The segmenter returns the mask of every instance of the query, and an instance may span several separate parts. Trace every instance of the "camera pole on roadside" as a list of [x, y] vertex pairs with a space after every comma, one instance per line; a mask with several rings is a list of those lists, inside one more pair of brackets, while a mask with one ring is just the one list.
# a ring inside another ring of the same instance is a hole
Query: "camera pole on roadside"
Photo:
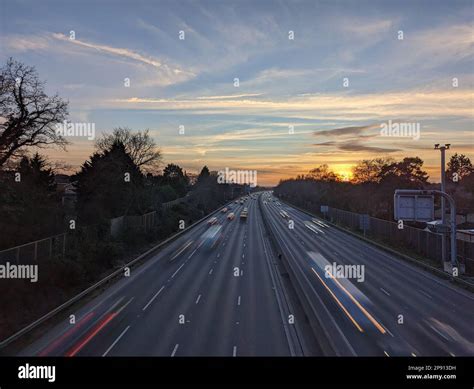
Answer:
[[[445, 166], [445, 152], [450, 149], [450, 144], [445, 144], [444, 146], [440, 146], [440, 144], [435, 144], [434, 147], [435, 150], [440, 150], [441, 154], [441, 192], [446, 193], [446, 187]], [[443, 196], [441, 199], [441, 224], [444, 225], [446, 224], [446, 218], [445, 199]], [[442, 254], [443, 266], [446, 259], [446, 235], [444, 232], [442, 235]]]

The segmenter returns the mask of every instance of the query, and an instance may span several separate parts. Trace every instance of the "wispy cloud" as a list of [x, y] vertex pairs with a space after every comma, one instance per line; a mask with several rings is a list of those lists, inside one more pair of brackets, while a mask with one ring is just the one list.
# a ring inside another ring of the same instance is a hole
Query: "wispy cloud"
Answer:
[[[360, 126], [342, 127], [329, 130], [316, 131], [312, 134], [317, 138], [322, 137], [328, 137], [334, 139], [314, 144], [314, 146], [323, 147], [330, 147], [338, 150], [354, 152], [381, 153], [394, 153], [402, 150], [400, 148], [386, 147], [378, 145], [373, 145], [374, 139], [378, 136], [380, 128], [380, 124], [369, 124], [371, 125]], [[372, 144], [366, 144], [370, 141]], [[377, 130], [376, 133], [372, 131]]]
[[363, 20], [351, 19], [353, 20], [344, 19], [344, 21], [341, 25], [342, 30], [348, 32], [357, 36], [379, 37], [383, 33], [389, 32], [392, 28], [394, 24], [393, 20], [383, 19]]
[[[70, 101], [71, 120], [96, 121], [99, 131], [125, 124], [135, 129], [152, 128], [155, 140], [162, 148], [167, 162], [177, 162], [186, 169], [199, 169], [205, 163], [218, 168], [226, 163], [260, 169], [273, 184], [283, 177], [303, 173], [318, 164], [326, 163], [346, 171], [359, 160], [384, 152], [398, 159], [416, 153], [425, 160], [426, 166], [437, 166], [439, 155], [431, 150], [434, 143], [453, 143], [453, 150], [472, 156], [472, 101], [474, 45], [471, 0], [458, 0], [454, 4], [403, 2], [394, 7], [387, 2], [373, 2], [367, 10], [358, 3], [299, 1], [290, 5], [278, 0], [260, 3], [203, 1], [167, 2], [158, 7], [150, 2], [106, 4], [98, 1], [93, 7], [54, 7], [54, 11], [36, 1], [15, 0], [6, 10], [0, 36], [0, 61], [12, 56], [34, 66], [48, 87]], [[378, 124], [396, 119], [421, 123], [420, 140], [380, 137]], [[58, 157], [81, 162], [90, 154], [90, 144], [72, 144], [67, 154]], [[177, 127], [186, 124], [186, 137], [177, 136]], [[79, 34], [71, 41], [66, 32], [73, 28]], [[124, 88], [124, 77], [130, 77], [131, 87]], [[397, 40], [398, 30], [404, 30], [404, 40]], [[179, 30], [186, 32], [185, 41], [178, 38]], [[288, 125], [295, 125], [295, 134], [289, 135]], [[458, 77], [460, 87], [454, 88], [451, 81]], [[294, 30], [295, 40], [289, 40], [288, 30]], [[234, 77], [240, 78], [240, 87], [234, 88]], [[347, 88], [342, 85], [344, 76], [351, 81]]]
[[340, 119], [344, 117], [348, 120], [364, 119], [368, 117], [386, 120], [390, 118], [409, 117], [441, 117], [452, 116], [474, 118], [472, 107], [472, 94], [469, 90], [452, 88], [452, 90], [427, 91], [415, 90], [404, 92], [385, 92], [353, 95], [349, 94], [324, 94], [289, 98], [285, 100], [253, 99], [249, 98], [241, 99], [224, 98], [198, 99], [179, 99], [136, 97], [132, 97], [124, 99], [113, 99], [107, 102], [111, 106], [133, 109], [184, 110], [231, 110], [242, 114], [269, 113], [277, 116], [293, 112], [301, 115], [301, 117], [326, 118], [334, 117]]
[[253, 97], [261, 96], [263, 94], [261, 93], [247, 93], [249, 94], [244, 94], [226, 95], [206, 96], [202, 96], [195, 98], [198, 100], [218, 100], [235, 99]]
[[45, 36], [24, 35], [16, 34], [12, 34], [10, 35], [5, 35], [0, 38], [1, 44], [3, 47], [11, 53], [19, 53], [31, 51], [38, 51], [45, 50], [50, 48], [50, 40]]
[[[131, 59], [140, 62], [150, 65], [157, 68], [164, 66], [159, 60], [149, 56], [145, 56], [125, 48], [117, 48], [105, 45], [87, 42], [82, 40], [76, 39], [71, 39], [65, 35], [61, 33], [53, 33], [52, 36], [56, 39], [78, 45], [84, 47], [99, 51], [100, 52]], [[181, 71], [178, 69], [171, 69], [177, 74]]]
[[358, 135], [364, 132], [365, 131], [371, 130], [375, 128], [380, 128], [380, 125], [367, 125], [365, 126], [360, 126], [344, 127], [332, 129], [331, 130], [315, 131], [314, 134], [316, 136], [331, 136], [352, 135]]
[[389, 148], [367, 145], [356, 141], [354, 142], [345, 142], [337, 146], [340, 150], [351, 151], [355, 151], [357, 152], [362, 151], [372, 153], [391, 153], [401, 151], [401, 149]]
[[77, 39], [70, 39], [66, 35], [59, 33], [53, 33], [52, 35], [55, 39], [70, 43], [102, 53], [128, 59], [151, 66], [160, 70], [162, 70], [169, 74], [173, 74], [177, 76], [182, 76], [181, 81], [188, 79], [195, 76], [195, 74], [164, 63], [160, 60], [151, 56], [144, 55], [129, 49], [123, 48], [119, 48], [106, 45], [89, 42]]

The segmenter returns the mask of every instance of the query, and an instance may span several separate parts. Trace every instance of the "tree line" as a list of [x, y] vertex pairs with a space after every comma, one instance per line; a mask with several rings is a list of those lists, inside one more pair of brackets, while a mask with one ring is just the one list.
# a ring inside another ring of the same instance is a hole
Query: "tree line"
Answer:
[[[162, 168], [162, 153], [147, 129], [136, 131], [121, 126], [103, 134], [95, 142], [94, 151], [75, 173], [67, 177], [77, 200], [72, 206], [66, 206], [57, 186], [57, 178], [65, 165], [54, 166], [40, 151], [47, 147], [67, 148], [68, 142], [56, 127], [68, 118], [68, 102], [57, 95], [49, 96], [35, 69], [11, 58], [0, 70], [0, 250], [37, 240], [59, 233], [69, 232], [67, 253], [40, 263], [39, 281], [33, 284], [23, 280], [0, 280], [0, 311], [4, 313], [0, 319], [0, 338], [7, 336], [64, 301], [156, 243], [176, 232], [183, 220], [187, 226], [228, 201], [233, 193], [228, 185], [217, 183], [217, 174], [204, 166], [197, 177], [192, 177], [177, 164], [170, 163]], [[141, 215], [155, 210], [156, 223], [146, 232], [125, 226], [118, 236], [110, 235], [110, 219], [125, 215]], [[187, 200], [164, 210], [161, 204], [183, 197]]]
[[[74, 209], [67, 209], [63, 205], [55, 183], [55, 176], [59, 169], [38, 152], [45, 147], [67, 148], [68, 142], [55, 126], [65, 121], [68, 115], [68, 103], [57, 95], [47, 96], [44, 85], [34, 68], [10, 58], [0, 72], [0, 164], [0, 249], [42, 238], [66, 230], [72, 218], [80, 226], [104, 223], [113, 218], [124, 215], [140, 215], [153, 211], [160, 211], [161, 204], [185, 196], [189, 191], [193, 191], [194, 208], [183, 212], [190, 214], [189, 220], [195, 219], [221, 204], [228, 196], [226, 185], [216, 185], [216, 175], [204, 166], [195, 184], [191, 183], [189, 175], [178, 165], [171, 163], [161, 169], [163, 155], [148, 130], [134, 131], [126, 127], [115, 128], [111, 133], [105, 133], [95, 141], [95, 151], [70, 178], [77, 195], [77, 202]], [[171, 231], [163, 231], [164, 236]]]
[[[320, 205], [325, 205], [354, 212], [368, 214], [372, 216], [389, 220], [393, 220], [393, 196], [396, 189], [439, 189], [439, 184], [428, 183], [428, 174], [423, 168], [424, 161], [418, 157], [406, 157], [399, 161], [388, 158], [379, 158], [363, 160], [357, 163], [352, 169], [352, 176], [349, 181], [345, 181], [325, 164], [319, 166], [311, 170], [306, 174], [300, 175], [293, 179], [282, 180], [274, 190], [276, 194], [293, 202], [298, 205], [318, 212]], [[458, 209], [462, 212], [474, 212], [474, 171], [473, 166], [469, 158], [462, 154], [454, 154], [448, 162], [446, 171], [447, 183], [446, 188], [447, 192], [454, 196]]]

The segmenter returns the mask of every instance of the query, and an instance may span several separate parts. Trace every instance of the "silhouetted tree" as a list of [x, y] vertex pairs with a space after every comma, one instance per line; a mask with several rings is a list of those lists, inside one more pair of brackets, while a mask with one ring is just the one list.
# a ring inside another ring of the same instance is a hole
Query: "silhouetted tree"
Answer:
[[366, 183], [373, 182], [378, 183], [381, 178], [381, 174], [384, 168], [394, 162], [391, 159], [377, 158], [369, 160], [363, 160], [359, 162], [353, 167], [352, 171], [353, 175], [352, 182], [357, 183]]
[[210, 174], [209, 170], [207, 166], [204, 166], [201, 171], [198, 177], [197, 182], [199, 184], [203, 183], [207, 181], [210, 175]]
[[122, 143], [124, 146], [127, 153], [136, 165], [145, 173], [152, 173], [158, 168], [161, 161], [161, 153], [154, 140], [150, 136], [148, 130], [134, 132], [130, 128], [124, 127], [119, 127], [114, 129], [111, 134], [103, 134], [102, 137], [97, 140], [95, 147], [98, 152], [104, 152], [110, 149], [114, 143]]
[[188, 177], [183, 172], [182, 168], [175, 164], [168, 164], [163, 171], [163, 182], [171, 186], [175, 190], [179, 197], [185, 196], [187, 186], [189, 183]]
[[123, 143], [115, 142], [110, 149], [102, 153], [95, 153], [81, 166], [81, 170], [75, 176], [78, 195], [77, 207], [79, 216], [88, 223], [94, 223], [99, 221], [128, 214], [139, 213], [144, 206], [140, 201], [140, 191], [143, 191], [143, 177], [138, 167], [126, 151]]
[[56, 95], [51, 97], [47, 96], [44, 90], [44, 83], [40, 81], [34, 68], [10, 58], [7, 62], [6, 66], [0, 69], [0, 117], [5, 120], [0, 120], [0, 168], [9, 160], [22, 156], [28, 147], [45, 147], [51, 145], [63, 147], [68, 143], [56, 130], [56, 124], [63, 122], [67, 116], [67, 109], [68, 103]]
[[[62, 229], [62, 213], [60, 201], [57, 195], [53, 172], [45, 158], [37, 153], [31, 158], [25, 156], [21, 159], [16, 170], [8, 173], [4, 172], [0, 180], [0, 204], [0, 246], [7, 247], [33, 240], [55, 233]], [[19, 181], [14, 179], [14, 173], [19, 173]]]
[[162, 185], [164, 186], [160, 186], [158, 192], [161, 202], [168, 202], [174, 200], [178, 197], [177, 193], [171, 185]]
[[446, 171], [446, 177], [452, 180], [455, 173], [457, 174], [459, 181], [468, 176], [474, 171], [473, 166], [469, 158], [462, 154], [455, 153], [450, 159], [447, 165], [448, 167]]
[[339, 181], [341, 180], [340, 176], [330, 170], [327, 164], [323, 164], [313, 169], [308, 173], [307, 178], [308, 178], [319, 181]]
[[393, 219], [393, 196], [395, 189], [410, 188], [422, 188], [428, 185], [426, 172], [422, 168], [423, 162], [419, 157], [406, 158], [398, 162], [382, 159], [367, 160], [359, 162], [355, 168], [355, 182], [341, 182], [334, 178], [327, 165], [323, 165], [296, 179], [282, 180], [274, 190], [277, 195], [309, 210], [319, 212], [320, 204], [360, 213], [368, 213], [374, 216], [389, 219]]
[[399, 184], [404, 185], [410, 184], [410, 187], [421, 186], [427, 182], [428, 175], [422, 168], [424, 162], [418, 157], [407, 157], [399, 162], [394, 162], [383, 167], [381, 173], [381, 181], [396, 180]]

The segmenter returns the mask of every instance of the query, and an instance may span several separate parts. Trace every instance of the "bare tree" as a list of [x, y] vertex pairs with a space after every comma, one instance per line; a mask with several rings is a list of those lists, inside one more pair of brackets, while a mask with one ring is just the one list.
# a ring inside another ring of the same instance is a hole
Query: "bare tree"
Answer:
[[359, 161], [352, 169], [353, 177], [352, 182], [357, 183], [378, 183], [381, 179], [381, 174], [383, 169], [394, 162], [394, 160], [390, 158], [375, 158], [375, 159]]
[[152, 172], [158, 168], [162, 158], [161, 153], [152, 137], [150, 137], [148, 130], [133, 132], [130, 128], [124, 127], [119, 127], [114, 129], [112, 133], [103, 134], [96, 142], [96, 149], [100, 152], [104, 152], [111, 149], [112, 145], [116, 142], [122, 143], [125, 147], [126, 152], [132, 159], [135, 164], [144, 172]]
[[46, 147], [53, 145], [64, 148], [67, 142], [63, 137], [56, 132], [55, 124], [65, 121], [68, 113], [68, 103], [56, 95], [49, 97], [44, 91], [44, 83], [40, 81], [34, 67], [29, 66], [10, 58], [4, 67], [0, 69], [0, 168], [9, 160], [23, 156], [27, 147]]
[[318, 167], [314, 168], [310, 171], [306, 177], [317, 181], [341, 181], [341, 177], [337, 174], [331, 171], [326, 163]]

